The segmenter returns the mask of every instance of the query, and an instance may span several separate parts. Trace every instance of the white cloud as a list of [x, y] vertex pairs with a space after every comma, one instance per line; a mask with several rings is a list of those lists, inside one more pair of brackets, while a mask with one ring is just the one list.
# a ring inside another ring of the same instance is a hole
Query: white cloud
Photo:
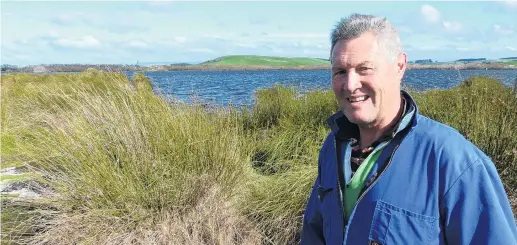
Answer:
[[23, 40], [19, 40], [17, 43], [22, 45], [26, 45], [29, 44], [29, 40], [25, 39], [21, 39]]
[[29, 61], [31, 60], [31, 56], [26, 54], [16, 53], [15, 53], [10, 55], [11, 54], [4, 55], [7, 57], [2, 57], [2, 58], [7, 60], [24, 61]]
[[237, 46], [242, 47], [251, 48], [255, 48], [258, 46], [254, 44], [244, 43], [236, 43]]
[[89, 22], [90, 19], [86, 13], [78, 12], [71, 12], [69, 13], [65, 13], [58, 16], [53, 17], [51, 21], [56, 24], [65, 25], [71, 25], [83, 22]]
[[308, 55], [317, 55], [321, 56], [326, 54], [326, 52], [321, 52], [321, 50], [316, 50], [308, 49], [310, 50], [304, 49], [302, 52], [303, 54]]
[[24, 54], [16, 54], [14, 58], [19, 60], [26, 61], [31, 60], [31, 59], [30, 55]]
[[433, 51], [438, 51], [442, 49], [442, 47], [435, 45], [430, 44], [426, 45], [421, 45], [417, 46], [418, 48], [418, 50]]
[[500, 26], [496, 24], [492, 27], [494, 27], [494, 32], [500, 35], [510, 35], [514, 33], [515, 32], [511, 29], [507, 29]]
[[274, 45], [269, 44], [267, 45], [263, 45], [263, 47], [275, 53], [282, 53], [283, 51], [283, 50], [279, 48]]
[[437, 9], [430, 5], [426, 4], [422, 5], [420, 12], [425, 21], [429, 23], [437, 23], [440, 21], [441, 17], [440, 13]]
[[160, 7], [169, 6], [173, 3], [172, 2], [166, 1], [149, 1], [149, 6], [156, 7]]
[[98, 48], [102, 46], [99, 40], [91, 36], [83, 36], [85, 37], [77, 38], [63, 38], [57, 39], [54, 43], [63, 47], [76, 48], [84, 49], [87, 48]]
[[324, 33], [280, 33], [274, 34], [275, 33], [271, 34], [266, 35], [270, 38], [276, 38], [295, 39], [322, 39], [320, 38], [326, 39], [328, 36], [328, 34]]
[[[452, 33], [457, 33], [463, 30], [463, 24], [459, 22], [455, 21], [450, 21], [442, 19], [441, 13], [435, 8], [429, 4], [425, 4], [421, 6], [420, 12], [422, 17], [426, 23], [431, 24], [437, 24], [441, 22], [441, 24], [445, 30], [446, 31]], [[402, 29], [401, 31], [407, 31]]]
[[226, 40], [224, 39], [227, 39], [218, 34], [205, 34], [200, 36], [202, 37], [200, 38], [216, 39], [222, 39]]
[[51, 38], [57, 38], [59, 37], [59, 33], [55, 30], [50, 30], [47, 32], [47, 36]]
[[517, 48], [508, 46], [508, 47], [505, 48], [512, 51], [517, 51]]
[[504, 1], [503, 3], [505, 6], [515, 10], [517, 10], [517, 1], [515, 0], [511, 1]]
[[135, 48], [139, 48], [144, 49], [148, 48], [148, 46], [146, 42], [135, 40], [129, 42], [124, 46]]
[[455, 33], [460, 32], [462, 30], [463, 26], [460, 22], [454, 21], [443, 21], [443, 25], [446, 30], [450, 32]]
[[408, 27], [402, 26], [401, 26], [397, 28], [400, 33], [406, 33], [410, 34], [413, 33], [412, 29]]
[[192, 48], [194, 49], [189, 49], [190, 52], [203, 53], [214, 53], [216, 52], [212, 50], [207, 48]]
[[79, 12], [67, 12], [51, 17], [45, 18], [44, 22], [50, 21], [50, 22], [54, 28], [67, 27], [87, 28], [95, 29], [101, 31], [107, 31], [116, 34], [121, 34], [136, 33], [140, 34], [148, 31], [150, 27], [143, 24], [138, 20], [145, 19], [150, 19], [149, 15], [142, 11], [129, 15], [127, 13], [115, 11], [107, 15], [102, 13], [84, 12]]
[[174, 37], [174, 40], [179, 43], [183, 43], [187, 41], [187, 38], [185, 37]]

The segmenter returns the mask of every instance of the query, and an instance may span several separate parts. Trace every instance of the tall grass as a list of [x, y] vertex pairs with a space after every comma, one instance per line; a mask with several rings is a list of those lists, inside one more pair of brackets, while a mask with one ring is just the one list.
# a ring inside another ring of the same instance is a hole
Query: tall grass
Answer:
[[[297, 244], [303, 212], [315, 176], [319, 148], [328, 131], [325, 120], [338, 109], [331, 91], [315, 91], [303, 95], [294, 89], [279, 86], [258, 91], [255, 105], [249, 111], [238, 108], [205, 108], [200, 105], [171, 104], [153, 93], [151, 84], [142, 74], [129, 79], [123, 75], [91, 71], [74, 75], [10, 75], [2, 77], [2, 159], [21, 161], [29, 169], [42, 175], [46, 182], [58, 194], [42, 205], [30, 200], [2, 201], [2, 240], [15, 243], [54, 244], [86, 243], [119, 244], [135, 243], [154, 244]], [[411, 92], [425, 115], [455, 127], [494, 159], [509, 193], [515, 197], [517, 169], [517, 95], [497, 81], [484, 77], [478, 77], [467, 80], [458, 87], [443, 91]], [[28, 202], [31, 210], [24, 208], [23, 202]]]
[[[177, 224], [163, 217], [177, 218], [190, 213], [209, 195], [213, 196], [209, 206], [200, 207], [205, 210], [213, 209], [212, 205], [231, 203], [246, 178], [247, 154], [241, 149], [246, 149], [239, 137], [241, 128], [231, 117], [226, 117], [224, 113], [206, 113], [201, 107], [171, 106], [153, 94], [146, 80], [136, 77], [131, 84], [127, 79], [100, 86], [83, 80], [77, 83], [69, 83], [54, 77], [48, 84], [14, 93], [9, 90], [20, 82], [13, 77], [3, 79], [5, 87], [6, 109], [14, 114], [5, 118], [6, 124], [16, 119], [16, 126], [10, 127], [5, 133], [15, 137], [16, 146], [25, 162], [32, 162], [32, 168], [47, 178], [47, 184], [60, 194], [59, 200], [67, 209], [46, 234], [45, 238], [57, 243], [78, 242], [83, 239], [94, 242], [107, 241], [123, 236], [125, 231], [129, 236], [148, 223], [148, 229], [158, 229], [150, 225], [164, 222], [173, 226]], [[246, 235], [240, 232], [223, 239], [237, 243], [246, 239]], [[98, 82], [114, 80], [107, 74], [96, 78]], [[184, 229], [184, 227], [168, 227], [168, 230]], [[198, 239], [205, 237], [209, 233], [200, 233]], [[60, 237], [67, 240], [54, 241]], [[217, 240], [219, 235], [211, 238]], [[187, 236], [184, 240], [192, 239]]]

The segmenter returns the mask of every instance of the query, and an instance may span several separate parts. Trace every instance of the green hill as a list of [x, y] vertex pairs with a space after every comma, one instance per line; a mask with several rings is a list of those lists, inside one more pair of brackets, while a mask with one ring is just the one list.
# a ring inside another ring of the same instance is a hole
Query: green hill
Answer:
[[327, 60], [316, 58], [294, 58], [280, 57], [266, 56], [244, 55], [233, 55], [231, 56], [223, 56], [218, 58], [201, 63], [201, 65], [220, 66], [307, 66], [328, 65], [331, 63]]

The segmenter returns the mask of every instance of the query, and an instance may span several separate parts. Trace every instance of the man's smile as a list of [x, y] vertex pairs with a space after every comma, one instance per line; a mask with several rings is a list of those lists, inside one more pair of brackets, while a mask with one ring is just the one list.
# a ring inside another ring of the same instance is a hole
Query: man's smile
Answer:
[[365, 101], [370, 98], [369, 96], [365, 95], [363, 96], [359, 96], [347, 97], [347, 101], [349, 101], [351, 103], [357, 103]]

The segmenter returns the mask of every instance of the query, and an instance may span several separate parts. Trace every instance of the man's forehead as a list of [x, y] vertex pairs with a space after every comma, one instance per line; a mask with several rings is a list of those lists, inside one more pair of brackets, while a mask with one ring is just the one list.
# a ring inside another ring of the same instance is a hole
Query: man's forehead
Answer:
[[380, 50], [375, 48], [363, 49], [351, 49], [344, 47], [336, 47], [338, 48], [333, 50], [331, 60], [332, 58], [332, 66], [345, 66], [349, 67], [350, 66], [365, 65], [369, 64], [372, 65], [378, 63], [383, 55]]
[[376, 63], [376, 57], [375, 55], [367, 54], [363, 54], [344, 53], [340, 54], [336, 54], [333, 58], [332, 67], [350, 67], [362, 65], [372, 65]]

